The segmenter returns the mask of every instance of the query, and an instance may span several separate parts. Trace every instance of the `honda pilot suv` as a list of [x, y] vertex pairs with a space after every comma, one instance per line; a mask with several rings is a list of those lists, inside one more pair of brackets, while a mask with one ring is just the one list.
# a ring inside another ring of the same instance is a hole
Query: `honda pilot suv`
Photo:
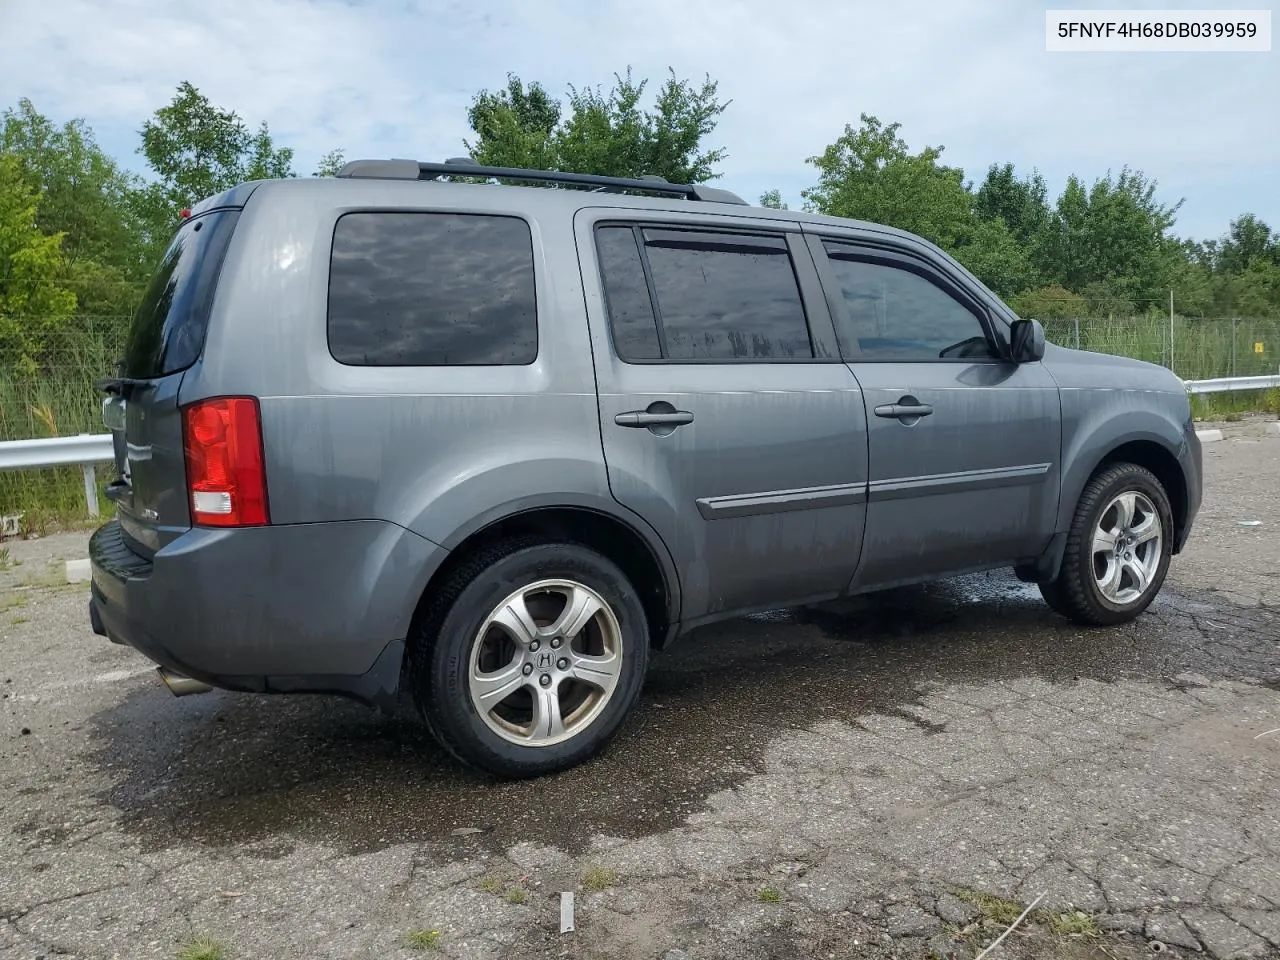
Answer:
[[584, 761], [608, 743], [636, 701], [650, 654], [696, 626], [755, 610], [807, 603], [989, 568], [1011, 567], [1061, 615], [1093, 626], [1127, 622], [1150, 605], [1190, 530], [1201, 499], [1201, 457], [1183, 384], [1164, 367], [1048, 345], [1038, 321], [1020, 318], [943, 250], [905, 232], [869, 223], [748, 206], [732, 193], [704, 186], [447, 163], [375, 160], [350, 162], [336, 178], [250, 182], [199, 203], [182, 221], [136, 318], [118, 376], [100, 382], [119, 475], [107, 488], [117, 516], [92, 536], [92, 629], [153, 659], [174, 691], [331, 692], [383, 705], [405, 685], [436, 738], [460, 760], [504, 777], [537, 775]]

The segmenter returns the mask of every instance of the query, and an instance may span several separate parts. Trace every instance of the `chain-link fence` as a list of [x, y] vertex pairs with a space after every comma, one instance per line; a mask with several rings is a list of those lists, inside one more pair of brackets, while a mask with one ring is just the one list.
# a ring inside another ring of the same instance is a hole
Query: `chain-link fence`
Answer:
[[1138, 317], [1057, 319], [1044, 321], [1047, 338], [1057, 345], [1141, 359], [1169, 367], [1186, 381], [1233, 376], [1250, 376], [1280, 373], [1280, 318], [1234, 318], [1206, 319], [1147, 315]]
[[[102, 396], [93, 388], [94, 379], [115, 374], [115, 360], [122, 355], [129, 322], [127, 317], [81, 317], [77, 317], [64, 328], [21, 346], [0, 341], [0, 441], [105, 432], [101, 411]], [[56, 469], [0, 471], [0, 516], [23, 514], [25, 530], [39, 532], [48, 524], [84, 520], [86, 507], [82, 473], [76, 466]], [[98, 469], [100, 486], [109, 479], [109, 469]], [[18, 319], [15, 325], [22, 329], [24, 323]]]
[[[115, 360], [122, 355], [128, 327], [125, 317], [76, 317], [71, 324], [22, 351], [0, 340], [0, 440], [102, 433], [101, 396], [93, 389], [94, 379], [115, 373]], [[1063, 346], [1132, 357], [1168, 366], [1184, 380], [1280, 373], [1280, 318], [1197, 318], [1142, 316], [1102, 318], [1056, 319], [1044, 322], [1049, 341]], [[0, 516], [26, 512], [28, 528], [46, 519], [63, 521], [79, 517], [84, 509], [82, 478], [76, 467], [56, 470], [0, 472]], [[1246, 406], [1260, 402], [1262, 397], [1232, 396], [1229, 402]], [[1280, 401], [1280, 394], [1271, 394], [1268, 405]]]
[[0, 342], [0, 440], [63, 436], [84, 432], [102, 433], [101, 396], [93, 388], [94, 380], [114, 373], [116, 361], [123, 353], [128, 327], [128, 317], [82, 317], [75, 320], [73, 329], [45, 335], [38, 344], [25, 350]]

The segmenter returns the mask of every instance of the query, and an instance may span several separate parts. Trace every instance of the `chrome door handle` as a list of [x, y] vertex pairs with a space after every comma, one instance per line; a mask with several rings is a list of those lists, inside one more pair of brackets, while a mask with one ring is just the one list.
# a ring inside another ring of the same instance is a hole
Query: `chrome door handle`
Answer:
[[691, 412], [677, 410], [669, 413], [664, 412], [652, 413], [645, 411], [633, 411], [620, 413], [615, 416], [614, 421], [617, 425], [627, 427], [646, 428], [654, 426], [677, 426], [692, 423], [694, 418]]
[[874, 414], [878, 417], [890, 419], [897, 419], [903, 425], [908, 427], [913, 426], [923, 417], [930, 416], [934, 411], [930, 404], [920, 402], [915, 396], [907, 394], [901, 396], [896, 403], [878, 405], [874, 409]]
[[908, 418], [917, 418], [931, 415], [934, 411], [930, 404], [910, 404], [896, 403], [880, 405], [874, 408], [874, 412], [877, 417], [897, 419]]

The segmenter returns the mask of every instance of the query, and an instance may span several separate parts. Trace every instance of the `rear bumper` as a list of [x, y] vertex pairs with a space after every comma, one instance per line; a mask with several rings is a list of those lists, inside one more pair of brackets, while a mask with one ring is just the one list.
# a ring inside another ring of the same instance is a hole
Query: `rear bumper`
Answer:
[[94, 632], [136, 649], [161, 666], [217, 687], [256, 692], [312, 691], [341, 693], [374, 703], [396, 695], [404, 643], [417, 600], [447, 551], [394, 524], [372, 521], [273, 526], [232, 530], [191, 529], [147, 560], [128, 548], [118, 522], [112, 521], [95, 532], [90, 541], [92, 579], [89, 617]]

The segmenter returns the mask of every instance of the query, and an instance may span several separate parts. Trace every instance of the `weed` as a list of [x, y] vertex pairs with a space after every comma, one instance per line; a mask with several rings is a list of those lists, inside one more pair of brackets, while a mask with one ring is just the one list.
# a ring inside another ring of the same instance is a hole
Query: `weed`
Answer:
[[30, 405], [30, 412], [33, 418], [41, 424], [49, 437], [55, 437], [59, 435], [57, 418], [50, 403]]
[[521, 886], [512, 886], [505, 891], [504, 898], [508, 903], [515, 904], [524, 904], [528, 899], [528, 890]]
[[19, 625], [28, 622], [28, 618], [19, 616], [21, 617], [15, 617], [11, 622], [12, 625]]
[[596, 866], [590, 866], [582, 873], [582, 886], [585, 891], [596, 892], [604, 890], [614, 885], [618, 880], [616, 871], [608, 867]]
[[782, 895], [780, 891], [771, 887], [763, 887], [757, 891], [757, 899], [759, 903], [776, 904], [782, 902]]
[[15, 609], [25, 607], [27, 600], [25, 596], [20, 594], [12, 594], [0, 599], [0, 612], [4, 612]]
[[406, 943], [410, 948], [422, 951], [439, 949], [439, 945], [443, 935], [439, 929], [420, 929], [412, 931], [405, 936]]
[[976, 908], [982, 918], [1006, 926], [1012, 924], [1022, 913], [1024, 906], [1017, 902], [980, 891], [965, 889], [953, 890], [953, 895]]
[[[65, 568], [60, 570], [49, 569], [38, 573], [34, 571], [22, 579], [21, 588], [28, 590], [38, 589], [42, 590], [63, 587], [71, 585], [66, 581]], [[84, 589], [85, 583], [77, 583], [73, 585], [80, 589]]]
[[[1101, 935], [1101, 930], [1094, 918], [1085, 912], [1073, 909], [1057, 912], [1041, 908], [1033, 911], [1027, 920], [1044, 928], [1057, 937], [1093, 938]], [[1014, 923], [1026, 907], [1018, 902], [979, 891], [964, 889], [957, 889], [952, 891], [955, 896], [976, 908], [980, 915], [980, 922], [1005, 927]], [[954, 932], [955, 939], [962, 939], [972, 931], [972, 927]]]
[[225, 960], [228, 956], [226, 947], [219, 941], [205, 934], [199, 934], [190, 940], [178, 954], [178, 960]]
[[0, 570], [5, 570], [14, 565], [14, 562], [8, 547], [0, 547]]
[[478, 882], [477, 887], [481, 891], [492, 894], [499, 894], [504, 888], [504, 882], [500, 877], [493, 875], [487, 875]]
[[1100, 935], [1101, 930], [1093, 917], [1081, 911], [1071, 910], [1059, 913], [1054, 913], [1041, 910], [1034, 913], [1033, 918], [1044, 925], [1054, 934], [1058, 936], [1095, 937]]

